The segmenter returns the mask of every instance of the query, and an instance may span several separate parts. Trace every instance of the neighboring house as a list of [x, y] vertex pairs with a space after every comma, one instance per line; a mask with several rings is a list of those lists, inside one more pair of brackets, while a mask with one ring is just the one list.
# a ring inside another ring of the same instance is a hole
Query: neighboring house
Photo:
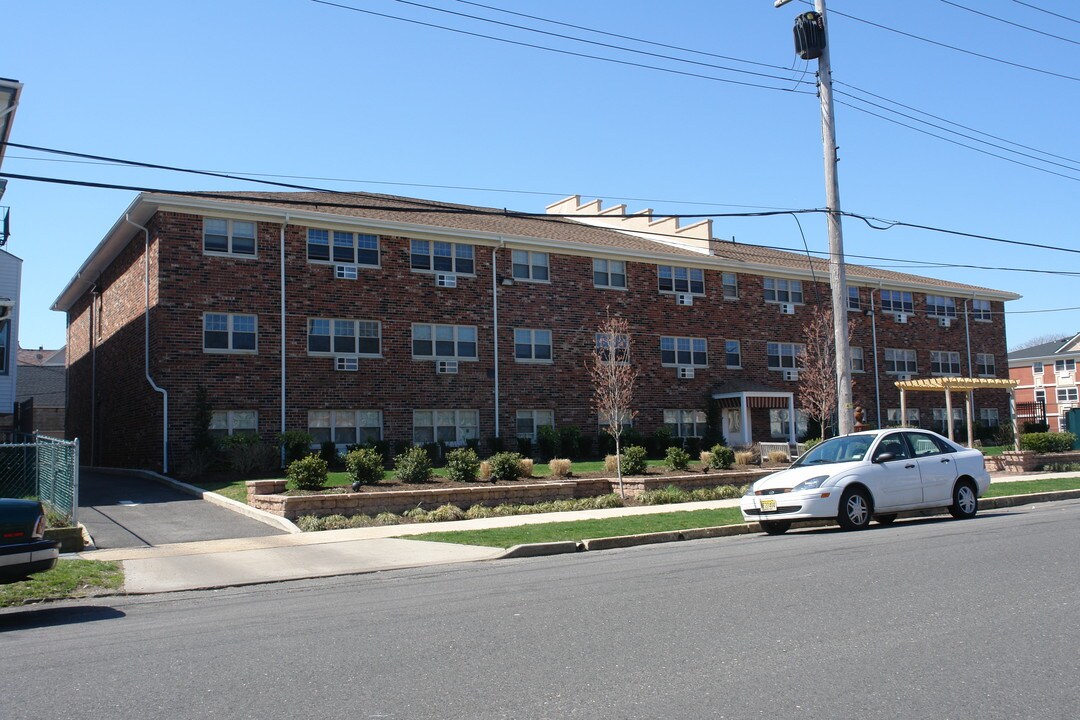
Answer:
[[[15, 425], [15, 389], [17, 377], [17, 365], [14, 360], [18, 337], [18, 323], [22, 260], [4, 250], [0, 249], [0, 430], [12, 430]], [[0, 78], [0, 168], [3, 160], [21, 93], [22, 85], [17, 81]], [[0, 248], [8, 242], [9, 208], [0, 205]], [[6, 179], [0, 179], [0, 199], [6, 188]]]
[[[111, 228], [52, 306], [68, 315], [68, 437], [80, 437], [89, 464], [162, 468], [182, 465], [192, 442], [196, 392], [204, 387], [213, 410], [212, 431], [220, 435], [254, 431], [270, 441], [283, 428], [304, 430], [340, 446], [366, 440], [463, 443], [472, 438], [535, 436], [540, 425], [576, 426], [593, 438], [601, 430], [585, 365], [607, 311], [630, 319], [630, 362], [638, 366], [634, 427], [647, 434], [665, 425], [678, 437], [701, 436], [709, 404], [719, 405], [724, 434], [732, 446], [760, 440], [790, 440], [806, 431], [797, 396], [800, 345], [807, 320], [829, 304], [827, 264], [821, 259], [714, 239], [710, 220], [683, 227], [677, 220], [567, 199], [549, 207], [549, 213], [576, 217], [524, 217], [499, 210], [372, 194], [282, 193], [140, 194]], [[899, 423], [899, 392], [892, 383], [916, 375], [1005, 376], [1004, 304], [1016, 294], [850, 264], [848, 271], [855, 401], [871, 425]], [[910, 422], [944, 429], [944, 401], [924, 395], [925, 407], [910, 406]], [[1009, 418], [1005, 391], [979, 391], [974, 394], [980, 417]]]
[[1051, 432], [1066, 430], [1064, 415], [1068, 410], [1079, 407], [1077, 377], [1077, 366], [1080, 361], [1080, 334], [1072, 337], [1038, 345], [1009, 353], [1008, 358], [1010, 378], [1019, 382], [1016, 392], [1016, 400], [1021, 421], [1035, 422], [1043, 420], [1038, 411], [1039, 406], [1045, 407], [1045, 418]]
[[53, 350], [28, 350], [19, 348], [18, 353], [18, 378], [16, 401], [22, 407], [21, 424], [24, 429], [59, 438], [65, 438], [66, 378], [65, 349]]

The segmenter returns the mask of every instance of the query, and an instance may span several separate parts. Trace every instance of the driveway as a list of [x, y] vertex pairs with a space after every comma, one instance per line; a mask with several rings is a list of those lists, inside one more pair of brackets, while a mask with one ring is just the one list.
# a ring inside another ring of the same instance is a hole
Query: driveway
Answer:
[[116, 548], [143, 547], [182, 542], [276, 535], [283, 531], [148, 479], [86, 471], [80, 472], [79, 504], [79, 519], [86, 527], [98, 548]]

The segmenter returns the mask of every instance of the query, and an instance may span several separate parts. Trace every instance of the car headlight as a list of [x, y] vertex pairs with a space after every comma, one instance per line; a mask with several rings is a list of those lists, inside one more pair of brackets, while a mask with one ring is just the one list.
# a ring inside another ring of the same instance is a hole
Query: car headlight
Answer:
[[743, 496], [750, 496], [754, 495], [754, 483], [747, 484], [746, 490]]
[[821, 475], [806, 480], [793, 487], [792, 492], [797, 492], [816, 489], [820, 487], [823, 483], [829, 479], [830, 475]]

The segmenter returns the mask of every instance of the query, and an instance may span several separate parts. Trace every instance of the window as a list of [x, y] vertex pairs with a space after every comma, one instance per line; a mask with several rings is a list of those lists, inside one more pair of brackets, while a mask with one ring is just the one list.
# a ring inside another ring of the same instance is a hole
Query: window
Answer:
[[930, 295], [926, 295], [927, 314], [932, 317], [946, 317], [953, 318], [957, 317], [955, 298], [942, 296]]
[[979, 420], [978, 422], [981, 427], [999, 427], [999, 412], [997, 408], [979, 408]]
[[514, 329], [515, 352], [515, 360], [519, 362], [550, 362], [552, 358], [552, 339], [550, 330]]
[[549, 257], [547, 253], [512, 250], [512, 273], [514, 278], [518, 280], [541, 282], [549, 282]]
[[668, 266], [658, 266], [658, 288], [660, 292], [669, 292], [686, 293], [704, 295], [704, 275], [701, 269]]
[[1055, 370], [1058, 372], [1071, 372], [1075, 371], [1075, 359], [1064, 359], [1055, 361]]
[[886, 373], [897, 373], [912, 374], [917, 373], [916, 351], [912, 349], [894, 349], [886, 348], [884, 353], [885, 361], [885, 369]]
[[983, 376], [994, 377], [996, 374], [995, 359], [993, 354], [988, 354], [978, 353], [976, 356], [976, 371], [979, 376]]
[[[769, 409], [770, 429], [770, 437], [786, 439], [790, 437], [790, 412], [786, 409]], [[808, 430], [808, 416], [801, 410], [795, 410], [796, 420], [795, 433], [796, 437], [802, 437], [806, 435]]]
[[342, 231], [309, 228], [307, 245], [308, 260], [324, 262], [331, 261], [335, 263], [364, 265], [375, 267], [379, 266], [379, 237], [375, 235]]
[[974, 299], [973, 302], [973, 313], [975, 321], [984, 321], [989, 322], [992, 318], [991, 305], [989, 300]]
[[766, 302], [791, 303], [803, 303], [803, 298], [802, 285], [800, 280], [791, 280], [766, 277], [764, 280], [764, 298]]
[[204, 352], [226, 352], [253, 353], [257, 352], [256, 315], [249, 315], [214, 313], [205, 313], [203, 317], [204, 324], [203, 335], [203, 346]]
[[477, 332], [475, 326], [413, 324], [412, 331], [413, 356], [417, 358], [460, 359], [477, 359]]
[[[933, 420], [933, 430], [942, 435], [947, 436], [948, 430], [946, 419], [947, 415], [945, 408], [935, 408], [932, 410]], [[957, 408], [952, 409], [954, 431], [959, 432], [963, 432], [965, 427], [964, 416], [964, 410]]]
[[623, 289], [627, 288], [626, 263], [622, 261], [601, 259], [593, 259], [593, 274], [594, 286], [600, 288], [618, 288]]
[[[623, 411], [620, 420], [620, 425], [624, 431], [632, 428], [633, 422], [633, 414], [629, 411]], [[598, 427], [601, 432], [607, 432], [607, 428], [611, 425], [609, 418], [606, 414], [601, 413], [598, 417]]]
[[554, 427], [554, 414], [552, 410], [519, 410], [516, 414], [516, 433], [517, 437], [527, 437], [537, 441], [540, 427]]
[[673, 437], [685, 438], [694, 437], [702, 437], [706, 429], [706, 413], [699, 410], [663, 410], [664, 423]]
[[727, 340], [725, 343], [725, 363], [728, 368], [741, 368], [741, 348], [740, 341], [736, 340]]
[[467, 440], [478, 438], [478, 410], [415, 410], [413, 414], [413, 442], [419, 444], [441, 442], [451, 446], [464, 446]]
[[9, 371], [9, 363], [8, 361], [10, 349], [10, 320], [0, 321], [0, 375], [7, 375]]
[[212, 218], [204, 218], [203, 247], [206, 254], [225, 254], [245, 256], [256, 256], [256, 226], [255, 222]]
[[379, 321], [311, 318], [308, 325], [308, 354], [331, 353], [337, 355], [381, 356], [381, 326]]
[[660, 337], [661, 361], [663, 366], [685, 366], [704, 367], [708, 366], [707, 349], [707, 340], [703, 338], [669, 337]]
[[855, 286], [848, 286], [847, 291], [847, 306], [848, 310], [860, 311], [861, 305], [859, 288]]
[[913, 298], [911, 292], [891, 290], [881, 290], [880, 293], [882, 310], [887, 312], [906, 313], [913, 313]]
[[739, 298], [738, 289], [738, 277], [736, 273], [732, 272], [722, 272], [723, 298], [733, 300]]
[[1066, 388], [1057, 388], [1056, 393], [1058, 403], [1074, 402], [1078, 402], [1078, 389], [1075, 387], [1070, 387]]
[[610, 359], [611, 346], [614, 345], [615, 351], [615, 361], [621, 363], [629, 363], [629, 337], [626, 335], [613, 335], [602, 333], [596, 333], [594, 338], [596, 351], [598, 352], [602, 360], [606, 362]]
[[257, 412], [252, 410], [230, 410], [228, 411], [212, 411], [209, 429], [209, 435], [219, 438], [235, 435], [258, 435]]
[[1032, 371], [1034, 376], [1041, 376], [1044, 371], [1044, 366], [1042, 362], [1035, 362], [1032, 367]]
[[850, 347], [850, 354], [851, 372], [865, 372], [865, 367], [863, 349], [862, 347]]
[[941, 375], [959, 375], [961, 371], [960, 368], [960, 357], [959, 352], [939, 351], [931, 351], [931, 373]]
[[1046, 399], [1046, 395], [1045, 390], [1035, 390], [1035, 402], [1045, 404]]
[[[896, 427], [901, 425], [900, 418], [900, 408], [888, 408], [886, 416], [886, 425], [890, 427]], [[907, 408], [907, 418], [906, 427], [920, 427], [920, 412], [918, 408]]]
[[768, 369], [772, 370], [791, 369], [796, 369], [799, 365], [801, 361], [801, 357], [805, 352], [805, 345], [790, 343], [781, 343], [771, 342], [767, 344]]
[[472, 245], [437, 241], [418, 240], [414, 239], [411, 242], [410, 266], [413, 270], [472, 275], [475, 271], [474, 250]]
[[337, 445], [370, 444], [382, 439], [382, 412], [378, 410], [318, 410], [308, 412], [308, 431], [312, 438], [314, 448], [325, 442], [330, 441]]

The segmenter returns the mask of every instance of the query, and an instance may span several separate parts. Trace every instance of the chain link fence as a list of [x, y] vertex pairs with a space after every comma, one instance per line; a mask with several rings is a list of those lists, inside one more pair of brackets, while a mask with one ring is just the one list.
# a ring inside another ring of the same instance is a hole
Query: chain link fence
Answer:
[[0, 444], [0, 497], [19, 498], [37, 498], [52, 511], [70, 518], [71, 524], [78, 524], [78, 478], [79, 456], [78, 440], [68, 441], [37, 435], [13, 434], [6, 443]]

